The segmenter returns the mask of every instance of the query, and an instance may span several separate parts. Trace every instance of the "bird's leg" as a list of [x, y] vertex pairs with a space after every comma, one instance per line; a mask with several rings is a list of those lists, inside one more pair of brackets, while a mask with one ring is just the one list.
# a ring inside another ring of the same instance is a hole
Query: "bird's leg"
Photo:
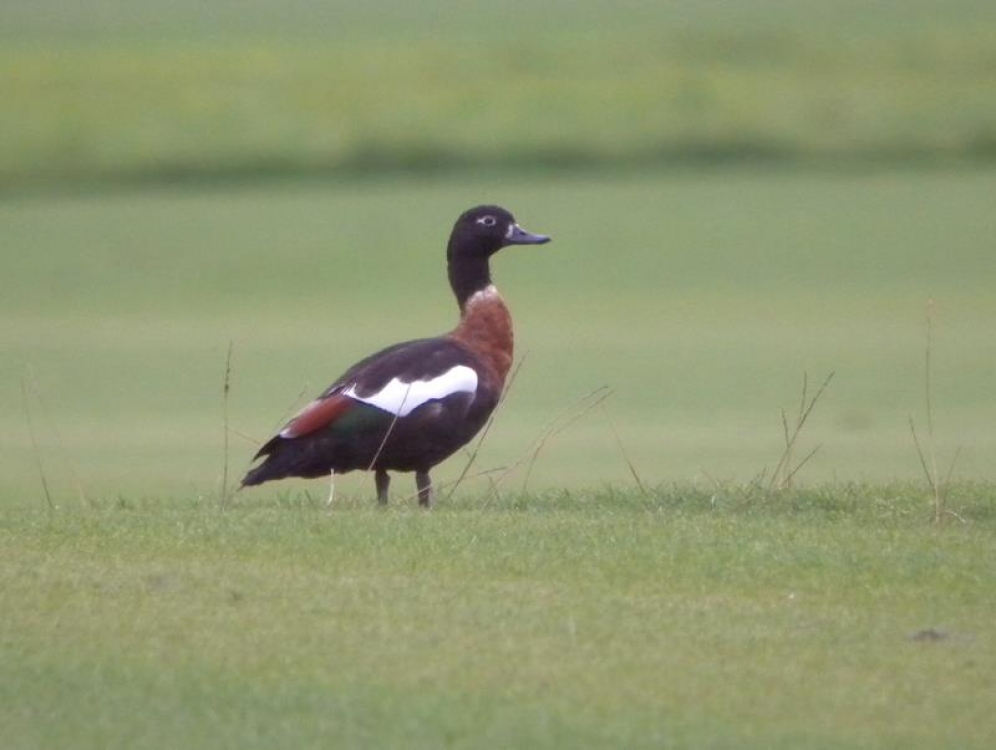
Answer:
[[418, 490], [419, 505], [425, 508], [430, 506], [432, 498], [432, 486], [428, 471], [416, 471], [415, 475], [416, 483]]
[[334, 469], [330, 471], [330, 490], [326, 505], [327, 508], [331, 508], [334, 501], [335, 495], [335, 473]]
[[375, 473], [375, 482], [378, 502], [382, 505], [387, 505], [388, 501], [388, 491], [390, 483], [390, 477], [385, 469], [377, 469]]

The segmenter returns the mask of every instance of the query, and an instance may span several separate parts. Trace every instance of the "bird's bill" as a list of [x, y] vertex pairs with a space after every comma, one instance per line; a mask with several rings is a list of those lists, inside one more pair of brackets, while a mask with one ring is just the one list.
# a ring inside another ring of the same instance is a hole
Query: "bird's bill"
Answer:
[[509, 227], [506, 239], [506, 245], [521, 245], [544, 244], [551, 240], [550, 236], [531, 233], [525, 230], [516, 223], [512, 223]]

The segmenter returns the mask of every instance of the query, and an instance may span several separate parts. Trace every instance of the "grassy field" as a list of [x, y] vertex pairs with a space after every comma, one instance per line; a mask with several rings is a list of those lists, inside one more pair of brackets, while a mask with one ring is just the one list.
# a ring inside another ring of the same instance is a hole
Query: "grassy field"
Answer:
[[[980, 0], [675, 2], [548, 2], [154, 2], [0, 3], [0, 723], [3, 747], [385, 747], [992, 748], [995, 739], [996, 361], [996, 216], [996, 5]], [[521, 370], [471, 472], [454, 496], [446, 494], [468, 459], [460, 454], [433, 472], [445, 492], [431, 514], [416, 511], [410, 477], [396, 481], [389, 509], [375, 509], [369, 476], [340, 478], [334, 511], [324, 509], [325, 482], [282, 482], [218, 502], [223, 473], [237, 480], [255, 449], [298, 406], [374, 347], [447, 330], [457, 314], [443, 275], [445, 238], [457, 213], [476, 202], [501, 202], [552, 245], [503, 252], [493, 273], [513, 311]], [[795, 413], [805, 373], [810, 394], [833, 373], [792, 454], [796, 463], [818, 448], [785, 491], [770, 486], [783, 446], [782, 412]], [[942, 474], [953, 468], [944, 524], [931, 524], [931, 498], [910, 432], [910, 418]], [[925, 405], [928, 314], [931, 332], [932, 438]], [[226, 404], [221, 387], [231, 344], [231, 390]], [[584, 409], [602, 387], [612, 393], [598, 408]]]
[[[75, 497], [73, 473], [87, 492], [166, 495], [214, 493], [223, 465], [222, 379], [229, 340], [235, 344], [230, 412], [233, 474], [289, 411], [374, 347], [448, 329], [456, 312], [443, 276], [443, 244], [454, 215], [469, 202], [496, 200], [512, 206], [525, 226], [554, 235], [555, 242], [539, 251], [510, 251], [496, 259], [495, 276], [515, 312], [523, 369], [478, 461], [483, 469], [520, 461], [548, 423], [575, 413], [574, 402], [602, 385], [615, 395], [548, 443], [530, 477], [534, 488], [630, 482], [627, 455], [646, 482], [748, 480], [776, 463], [782, 448], [780, 409], [795, 410], [804, 371], [815, 385], [832, 370], [836, 375], [804, 432], [800, 451], [822, 446], [800, 479], [917, 479], [920, 468], [907, 423], [913, 415], [924, 432], [924, 362], [926, 301], [932, 298], [935, 432], [943, 466], [962, 448], [955, 476], [995, 479], [992, 384], [996, 366], [991, 239], [996, 233], [991, 205], [996, 179], [991, 171], [823, 175], [792, 172], [724, 171], [591, 179], [482, 179], [292, 185], [190, 194], [170, 191], [10, 201], [0, 205], [6, 264], [0, 299], [0, 336], [5, 352], [0, 413], [6, 464], [2, 484], [12, 500], [36, 503], [39, 489], [20, 382], [27, 381], [41, 458], [60, 499]], [[463, 462], [457, 457], [438, 472], [441, 482], [455, 477]], [[506, 489], [520, 489], [522, 468], [506, 480]], [[369, 493], [363, 477], [342, 490]]]
[[602, 3], [536, 4], [517, 2], [419, 5], [417, 14], [392, 2], [375, 12], [368, 4], [295, 2], [278, 6], [214, 3], [207, 13], [202, 3], [105, 3], [83, 17], [63, 0], [49, 3], [6, 3], [0, 19], [0, 190], [113, 181], [245, 179], [277, 175], [431, 172], [464, 168], [567, 169], [706, 162], [993, 161], [996, 153], [996, 14], [991, 3], [974, 0], [891, 3], [758, 1], [751, 3], [690, 2], [622, 4], [606, 20]]
[[84, 511], [22, 510], [0, 514], [1, 702], [5, 747], [440, 747], [989, 748], [994, 735], [994, 532], [991, 488], [965, 486], [956, 499], [970, 523], [933, 528], [904, 488], [838, 487], [783, 496], [777, 503], [747, 503], [735, 492], [592, 493], [518, 497], [514, 503], [482, 509], [476, 502], [445, 505], [426, 515], [407, 505], [380, 512], [367, 503], [347, 503], [331, 516], [309, 501], [244, 502], [224, 513], [191, 500], [107, 502]]

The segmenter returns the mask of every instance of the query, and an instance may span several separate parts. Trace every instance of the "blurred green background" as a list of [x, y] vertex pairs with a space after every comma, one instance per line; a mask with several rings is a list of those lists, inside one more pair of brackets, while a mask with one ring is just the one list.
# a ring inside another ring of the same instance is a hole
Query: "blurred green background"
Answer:
[[[114, 1], [81, 4], [46, 1], [0, 4], [0, 439], [5, 457], [0, 487], [6, 502], [38, 502], [38, 459], [59, 502], [87, 495], [215, 494], [223, 467], [223, 378], [228, 342], [235, 342], [229, 414], [233, 476], [282, 418], [363, 354], [394, 341], [444, 331], [456, 315], [443, 275], [443, 246], [455, 215], [473, 203], [496, 201], [511, 207], [526, 228], [555, 235], [550, 247], [509, 251], [495, 261], [495, 277], [512, 307], [525, 364], [479, 460], [481, 469], [515, 463], [553, 419], [576, 412], [576, 399], [605, 384], [615, 395], [546, 444], [528, 480], [534, 488], [630, 482], [629, 459], [646, 482], [745, 480], [773, 468], [781, 451], [781, 409], [795, 410], [804, 371], [813, 387], [832, 370], [837, 374], [806, 427], [800, 451], [822, 446], [801, 479], [915, 479], [921, 472], [907, 422], [913, 416], [924, 434], [925, 309], [932, 298], [934, 435], [942, 465], [960, 448], [957, 476], [996, 478], [996, 259], [996, 5], [981, 0], [676, 2], [423, 3]], [[464, 463], [457, 457], [440, 470], [438, 480], [453, 479]], [[369, 493], [368, 479], [347, 481], [344, 492]]]

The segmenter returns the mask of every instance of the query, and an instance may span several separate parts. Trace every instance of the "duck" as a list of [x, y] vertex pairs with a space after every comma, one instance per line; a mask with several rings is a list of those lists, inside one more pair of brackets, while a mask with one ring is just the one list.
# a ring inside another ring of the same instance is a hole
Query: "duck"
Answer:
[[446, 248], [448, 280], [460, 311], [457, 326], [444, 335], [407, 341], [389, 346], [355, 363], [260, 448], [251, 462], [261, 461], [242, 478], [241, 487], [253, 486], [277, 479], [330, 477], [329, 505], [334, 501], [335, 476], [357, 470], [373, 472], [378, 503], [387, 504], [391, 472], [414, 473], [419, 506], [429, 508], [434, 494], [430, 471], [466, 444], [482, 429], [498, 404], [513, 362], [514, 342], [511, 314], [491, 278], [490, 262], [493, 255], [507, 246], [546, 244], [552, 237], [524, 230], [509, 211], [497, 205], [480, 205], [463, 212], [454, 224]]

